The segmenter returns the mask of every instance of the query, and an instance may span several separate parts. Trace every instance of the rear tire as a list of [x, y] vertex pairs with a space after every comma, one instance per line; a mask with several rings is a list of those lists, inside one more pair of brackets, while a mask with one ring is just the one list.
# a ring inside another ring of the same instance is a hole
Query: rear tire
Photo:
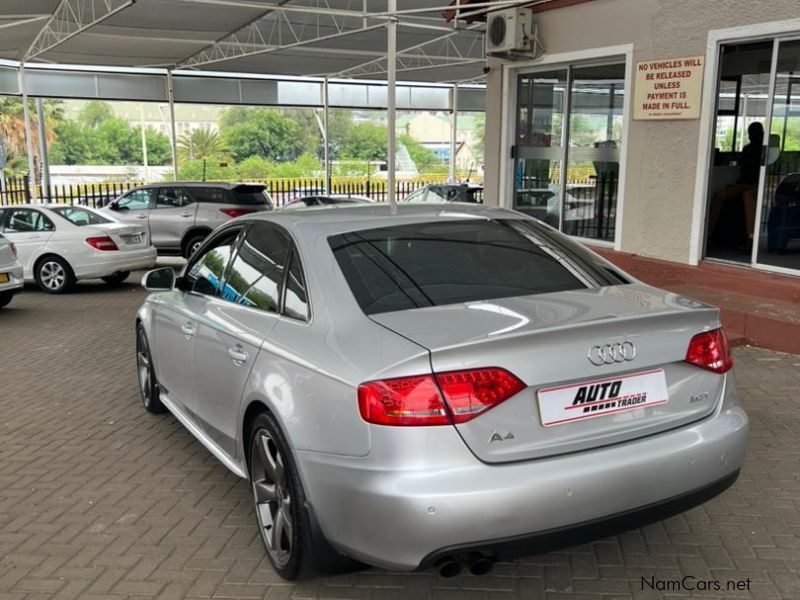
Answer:
[[34, 275], [37, 284], [42, 291], [52, 294], [68, 293], [74, 287], [76, 279], [73, 271], [69, 264], [62, 258], [54, 255], [50, 255], [42, 258], [36, 263]]
[[183, 252], [184, 258], [188, 259], [192, 257], [193, 255], [199, 248], [208, 235], [207, 233], [197, 233], [199, 234], [194, 234], [187, 238], [183, 246]]
[[141, 324], [137, 324], [136, 333], [137, 373], [139, 383], [140, 395], [144, 408], [149, 412], [155, 414], [160, 414], [166, 412], [166, 408], [161, 401], [159, 395], [160, 391], [146, 334], [144, 328]]
[[7, 291], [5, 292], [0, 292], [0, 308], [7, 306], [11, 301], [14, 295], [13, 292]]
[[130, 271], [119, 271], [121, 272], [116, 272], [111, 275], [107, 276], [101, 278], [104, 282], [110, 285], [115, 286], [122, 284], [130, 275]]

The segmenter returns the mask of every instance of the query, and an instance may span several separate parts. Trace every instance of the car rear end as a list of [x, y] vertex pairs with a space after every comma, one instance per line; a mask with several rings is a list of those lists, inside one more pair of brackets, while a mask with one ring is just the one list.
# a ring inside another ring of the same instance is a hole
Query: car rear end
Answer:
[[156, 250], [149, 242], [146, 230], [143, 226], [113, 222], [108, 224], [83, 227], [81, 232], [84, 236], [83, 244], [80, 246], [79, 257], [71, 261], [77, 279], [99, 278], [113, 275], [117, 273], [151, 268], [156, 262]]
[[219, 187], [214, 195], [203, 195], [203, 200], [198, 203], [195, 221], [195, 227], [202, 227], [212, 230], [231, 219], [264, 211], [273, 210], [274, 205], [265, 185], [258, 184], [237, 184], [237, 185]]
[[729, 352], [716, 309], [633, 281], [594, 254], [531, 220], [513, 217], [435, 221], [349, 232], [329, 239], [338, 264], [364, 314], [392, 336], [402, 336], [428, 351], [431, 370], [412, 374], [388, 370], [360, 384], [354, 396], [362, 419], [370, 424], [370, 453], [358, 460], [334, 456], [303, 456], [303, 470], [316, 516], [326, 534], [342, 550], [368, 562], [393, 569], [413, 569], [451, 555], [477, 551], [492, 553], [521, 545], [531, 552], [546, 538], [565, 541], [570, 533], [636, 516], [636, 523], [690, 507], [722, 491], [735, 480], [744, 459], [748, 418], [737, 404]]
[[18, 292], [22, 289], [24, 283], [23, 278], [23, 269], [17, 258], [17, 252], [13, 243], [0, 234], [0, 295], [10, 294], [14, 294]]

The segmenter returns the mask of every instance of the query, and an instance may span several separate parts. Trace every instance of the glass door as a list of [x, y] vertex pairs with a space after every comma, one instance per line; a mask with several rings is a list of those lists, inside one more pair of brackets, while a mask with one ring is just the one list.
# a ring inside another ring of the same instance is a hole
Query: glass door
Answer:
[[752, 257], [753, 263], [776, 270], [800, 271], [800, 40], [776, 40], [773, 59], [773, 88], [769, 113], [768, 138], [763, 156], [757, 207], [745, 206], [746, 218], [756, 222]]
[[515, 153], [514, 178], [515, 182], [514, 208], [560, 229], [562, 211], [561, 207], [564, 143], [564, 118], [566, 102], [565, 94], [567, 79], [567, 69], [521, 75], [518, 80], [518, 102]]

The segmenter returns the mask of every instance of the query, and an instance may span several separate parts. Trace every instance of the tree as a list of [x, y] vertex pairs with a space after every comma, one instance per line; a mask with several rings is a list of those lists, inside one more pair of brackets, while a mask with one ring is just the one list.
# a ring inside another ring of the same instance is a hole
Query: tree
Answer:
[[255, 155], [273, 161], [292, 161], [304, 154], [315, 150], [315, 132], [302, 127], [299, 123], [286, 117], [279, 110], [262, 108], [236, 108], [226, 110], [220, 121], [222, 138], [232, 151], [237, 162]]
[[[27, 146], [25, 134], [24, 111], [22, 100], [17, 98], [0, 98], [0, 143], [2, 143], [5, 160], [3, 171], [8, 175], [18, 175], [27, 172]], [[46, 141], [49, 147], [56, 139], [55, 127], [63, 118], [63, 102], [58, 100], [47, 100], [44, 105]], [[31, 141], [35, 157], [39, 155], [39, 132], [35, 102], [30, 99], [29, 108], [31, 124]]]
[[179, 180], [190, 181], [231, 181], [237, 179], [237, 175], [235, 167], [231, 164], [226, 162], [212, 159], [203, 159], [199, 160], [193, 160], [183, 161], [179, 163], [178, 176]]
[[344, 132], [339, 151], [339, 158], [343, 160], [385, 161], [387, 156], [387, 129], [385, 125], [367, 122], [352, 125]]
[[411, 136], [407, 134], [403, 134], [399, 136], [399, 140], [407, 149], [419, 172], [430, 173], [447, 167], [446, 163], [441, 159], [431, 150], [423, 145]]
[[84, 105], [79, 114], [79, 121], [85, 125], [92, 128], [96, 128], [104, 122], [114, 117], [113, 109], [109, 103], [101, 101], [89, 101]]
[[178, 139], [178, 155], [181, 160], [188, 160], [210, 158], [217, 158], [228, 157], [229, 153], [228, 149], [225, 143], [218, 133], [208, 128], [200, 128], [183, 135]]

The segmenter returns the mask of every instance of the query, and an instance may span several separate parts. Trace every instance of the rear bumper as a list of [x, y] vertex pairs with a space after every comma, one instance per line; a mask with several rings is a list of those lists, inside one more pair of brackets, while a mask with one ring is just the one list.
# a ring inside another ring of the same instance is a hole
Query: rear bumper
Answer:
[[23, 276], [23, 268], [18, 264], [8, 267], [0, 267], [0, 272], [9, 275], [9, 281], [4, 283], [0, 283], [0, 292], [6, 292], [11, 291], [16, 292], [22, 289], [24, 283]]
[[533, 539], [532, 550], [571, 529], [632, 515], [658, 514], [657, 507], [690, 507], [692, 499], [702, 502], [731, 484], [744, 460], [749, 420], [742, 409], [725, 402], [712, 416], [690, 426], [612, 446], [531, 461], [494, 465], [483, 464], [470, 454], [456, 432], [443, 432], [434, 446], [425, 449], [428, 458], [416, 461], [416, 465], [392, 466], [393, 452], [374, 447], [371, 456], [361, 459], [298, 451], [297, 455], [307, 494], [322, 532], [336, 549], [364, 562], [395, 570], [413, 570], [457, 549], [501, 548], [509, 542]]
[[152, 268], [156, 261], [157, 255], [154, 247], [150, 246], [140, 250], [109, 252], [95, 252], [81, 260], [79, 264], [72, 265], [77, 279], [88, 279], [108, 276], [121, 271], [132, 271]]

